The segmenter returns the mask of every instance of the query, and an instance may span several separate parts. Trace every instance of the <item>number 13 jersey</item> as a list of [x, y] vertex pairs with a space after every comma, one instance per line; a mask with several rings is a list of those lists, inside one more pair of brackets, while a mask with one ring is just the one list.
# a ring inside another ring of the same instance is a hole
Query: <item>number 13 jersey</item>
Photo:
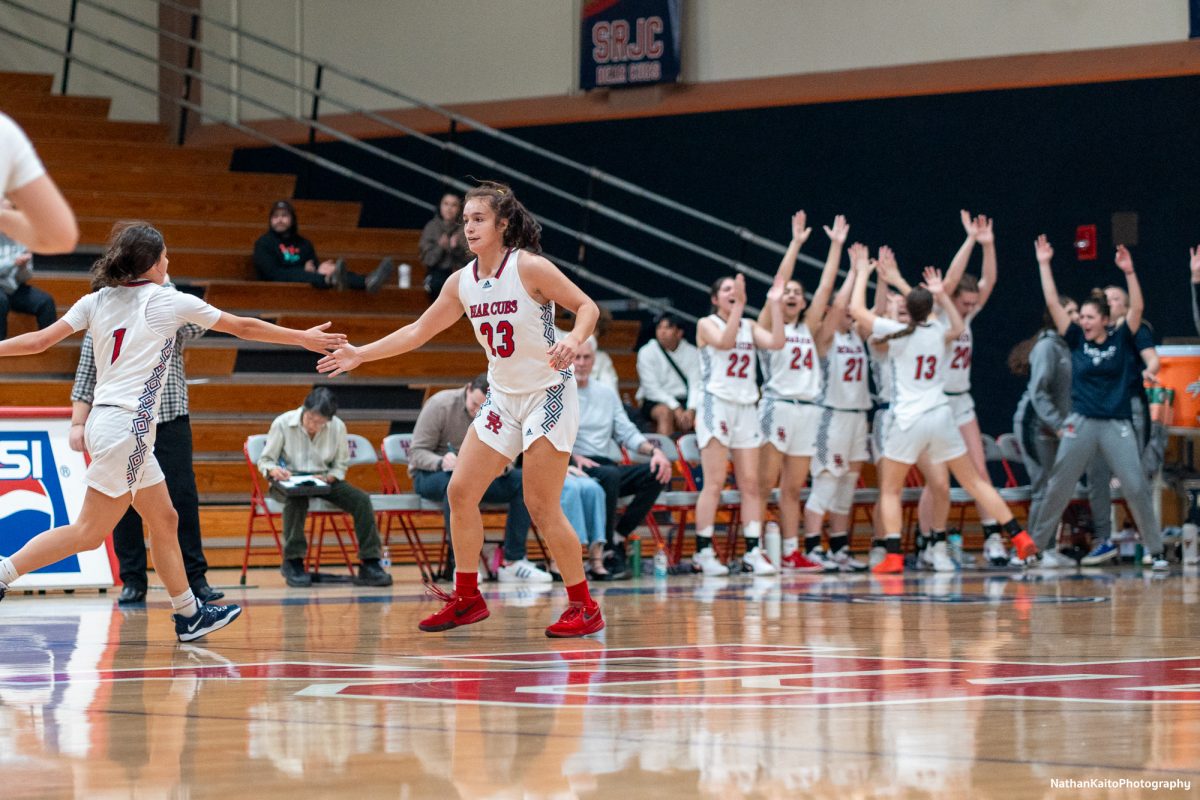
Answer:
[[[743, 318], [740, 322], [733, 349], [721, 350], [709, 344], [700, 349], [702, 381], [706, 392], [724, 401], [739, 404], [755, 404], [758, 399], [756, 350], [753, 337], [751, 321]], [[726, 321], [714, 314], [706, 318], [715, 323], [720, 331], [725, 331]]]
[[458, 291], [464, 310], [489, 361], [488, 378], [492, 389], [508, 394], [526, 394], [543, 390], [572, 378], [572, 369], [557, 370], [549, 365], [547, 351], [555, 344], [554, 303], [537, 304], [526, 291], [520, 278], [519, 249], [510, 249], [505, 254], [495, 275], [480, 278], [477, 260], [473, 260], [459, 272]]

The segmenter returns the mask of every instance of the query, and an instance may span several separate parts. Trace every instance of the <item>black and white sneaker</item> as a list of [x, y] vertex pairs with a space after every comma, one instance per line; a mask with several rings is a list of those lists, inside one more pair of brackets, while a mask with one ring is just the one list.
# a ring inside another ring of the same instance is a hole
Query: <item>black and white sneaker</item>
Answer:
[[0, 582], [0, 601], [2, 601], [6, 595], [7, 591], [6, 585]]
[[194, 616], [184, 617], [178, 614], [173, 615], [177, 637], [182, 642], [192, 641], [224, 627], [234, 621], [240, 614], [242, 610], [236, 603], [222, 606], [208, 605], [202, 605]]

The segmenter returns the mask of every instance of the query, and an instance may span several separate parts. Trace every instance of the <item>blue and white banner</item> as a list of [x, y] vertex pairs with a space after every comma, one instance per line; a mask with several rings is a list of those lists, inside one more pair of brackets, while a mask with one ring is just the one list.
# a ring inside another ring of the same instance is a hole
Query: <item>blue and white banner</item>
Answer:
[[[41, 532], [67, 524], [78, 518], [86, 492], [84, 455], [69, 448], [70, 409], [37, 408], [29, 409], [0, 408], [0, 555], [10, 556]], [[112, 549], [111, 539], [95, 550], [71, 556], [20, 578], [12, 589], [57, 589], [113, 586]]]
[[582, 7], [582, 33], [580, 59], [580, 87], [585, 90], [597, 88], [634, 86], [678, 81], [680, 73], [680, 0], [588, 0]]

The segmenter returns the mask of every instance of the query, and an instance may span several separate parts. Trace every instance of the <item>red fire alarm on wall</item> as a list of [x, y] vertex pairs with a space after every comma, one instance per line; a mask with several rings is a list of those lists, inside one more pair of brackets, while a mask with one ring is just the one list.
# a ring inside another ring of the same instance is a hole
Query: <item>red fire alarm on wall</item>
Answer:
[[1078, 260], [1082, 261], [1089, 260], [1095, 260], [1097, 257], [1097, 227], [1093, 224], [1088, 225], [1081, 225], [1077, 227], [1074, 243]]

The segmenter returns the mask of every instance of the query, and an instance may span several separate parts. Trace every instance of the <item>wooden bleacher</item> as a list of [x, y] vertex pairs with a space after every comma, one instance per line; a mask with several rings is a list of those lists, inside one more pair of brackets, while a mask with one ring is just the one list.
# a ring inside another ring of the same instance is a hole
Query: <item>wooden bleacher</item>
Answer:
[[[109, 99], [53, 95], [50, 75], [0, 72], [0, 109], [14, 117], [30, 135], [47, 167], [76, 212], [81, 230], [80, 252], [99, 253], [116, 220], [145, 219], [164, 231], [173, 281], [226, 311], [263, 318], [293, 327], [307, 327], [330, 319], [356, 343], [375, 339], [415, 319], [429, 304], [422, 289], [401, 290], [390, 285], [376, 295], [256, 281], [250, 255], [255, 241], [265, 230], [272, 202], [295, 192], [295, 175], [231, 172], [232, 148], [173, 146], [164, 125], [108, 121]], [[247, 435], [266, 431], [275, 415], [298, 406], [314, 383], [329, 383], [339, 395], [348, 429], [378, 444], [395, 424], [411, 425], [423, 395], [464, 383], [487, 366], [465, 319], [437, 338], [429, 348], [402, 358], [365, 365], [351, 375], [328, 381], [312, 369], [316, 355], [278, 352], [284, 371], [254, 371], [238, 364], [273, 360], [279, 348], [211, 334], [186, 346], [197, 482], [206, 544], [213, 566], [239, 563], [248, 512], [248, 480], [241, 447]], [[350, 269], [365, 275], [385, 256], [413, 265], [413, 285], [419, 287], [424, 276], [417, 255], [418, 230], [358, 228], [359, 203], [294, 198], [301, 230], [323, 258], [344, 257]], [[0, 360], [0, 405], [67, 406], [82, 336], [71, 337], [45, 354]], [[634, 389], [637, 323], [616, 321], [604, 341], [626, 389]], [[86, 273], [48, 272], [40, 267], [34, 283], [54, 295], [60, 314], [90, 289]], [[349, 478], [367, 491], [380, 491], [379, 478], [372, 468], [355, 468]], [[34, 329], [32, 317], [13, 313], [9, 321], [10, 336]], [[346, 396], [358, 390], [399, 399], [348, 404]]]

